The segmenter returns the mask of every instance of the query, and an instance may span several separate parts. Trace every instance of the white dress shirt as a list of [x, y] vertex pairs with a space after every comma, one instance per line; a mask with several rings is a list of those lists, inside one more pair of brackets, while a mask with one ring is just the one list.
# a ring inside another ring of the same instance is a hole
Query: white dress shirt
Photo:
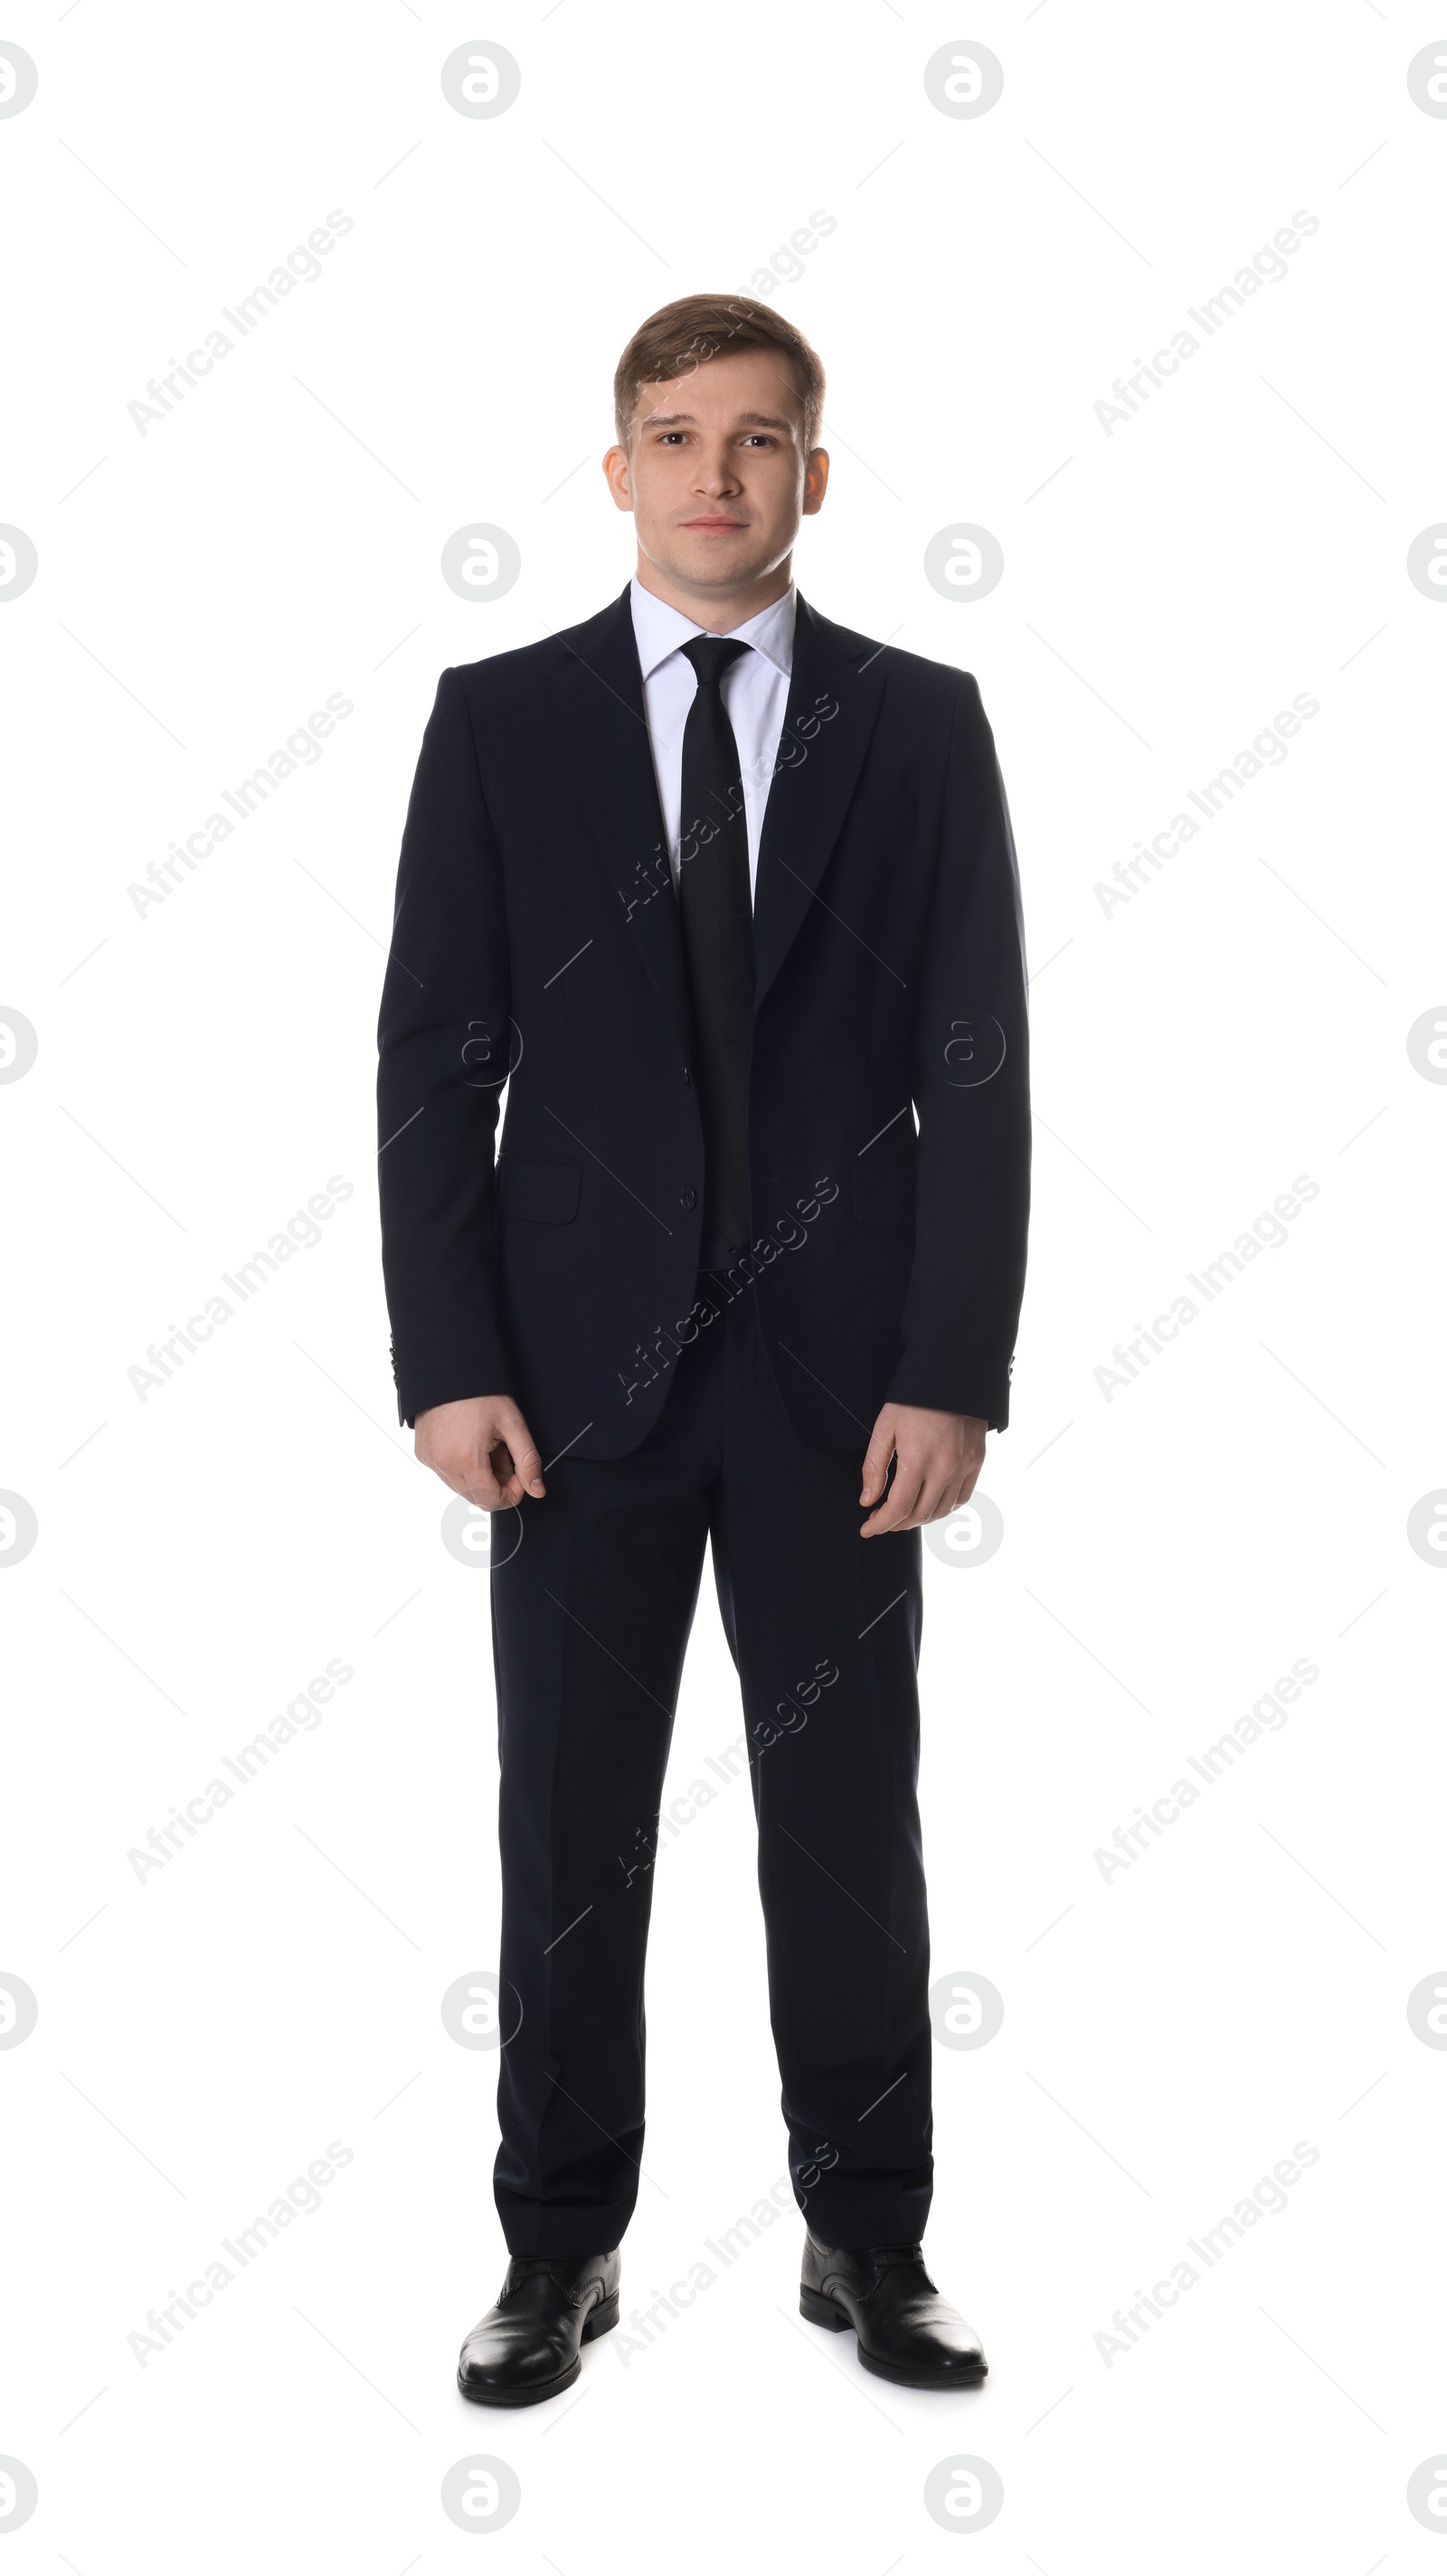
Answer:
[[[728, 634], [751, 647], [724, 672], [720, 688], [739, 751], [748, 840], [751, 895], [755, 882], [764, 811], [782, 732], [792, 664], [796, 595], [793, 586], [778, 600]], [[698, 682], [680, 646], [708, 631], [641, 586], [635, 576], [631, 588], [632, 619], [642, 675], [645, 712], [675, 888], [679, 883], [683, 734]]]

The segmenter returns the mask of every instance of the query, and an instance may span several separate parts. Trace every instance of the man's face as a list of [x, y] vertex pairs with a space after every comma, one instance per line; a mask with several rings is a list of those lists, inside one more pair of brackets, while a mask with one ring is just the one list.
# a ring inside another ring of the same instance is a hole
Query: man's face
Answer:
[[828, 457], [821, 448], [805, 453], [801, 402], [783, 353], [754, 349], [718, 355], [665, 382], [641, 387], [627, 446], [610, 448], [603, 466], [617, 506], [634, 514], [640, 555], [670, 583], [700, 596], [726, 599], [755, 585], [784, 561], [793, 546], [801, 516], [820, 509], [827, 479]]

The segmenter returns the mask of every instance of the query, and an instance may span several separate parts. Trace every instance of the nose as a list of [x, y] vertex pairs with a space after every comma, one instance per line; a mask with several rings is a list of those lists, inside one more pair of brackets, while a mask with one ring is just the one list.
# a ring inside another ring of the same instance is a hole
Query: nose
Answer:
[[702, 494], [715, 498], [740, 491], [741, 486], [737, 466], [727, 447], [701, 456], [695, 488]]

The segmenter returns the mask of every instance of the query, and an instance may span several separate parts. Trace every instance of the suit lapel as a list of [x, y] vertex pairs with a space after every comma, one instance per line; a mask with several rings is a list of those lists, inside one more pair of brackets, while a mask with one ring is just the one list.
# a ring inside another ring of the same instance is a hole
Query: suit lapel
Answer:
[[[645, 715], [628, 588], [608, 610], [559, 638], [562, 660], [556, 683], [562, 725], [560, 737], [578, 748], [584, 814], [644, 972], [685, 1059], [692, 1049], [682, 934]], [[885, 676], [881, 650], [819, 615], [799, 598], [792, 670], [777, 765], [766, 804], [754, 899], [756, 1009], [777, 976], [810, 908], [847, 815], [881, 701]]]
[[641, 675], [632, 624], [629, 589], [597, 618], [559, 638], [564, 658], [557, 685], [566, 716], [561, 739], [576, 745], [585, 819], [600, 852], [633, 945], [684, 1059], [690, 1052], [690, 1028], [681, 931], [644, 709]]
[[777, 768], [767, 798], [756, 879], [754, 917], [757, 1009], [778, 973], [809, 910], [848, 811], [882, 697], [884, 673], [881, 650], [821, 617], [800, 597], [797, 606], [793, 664]]

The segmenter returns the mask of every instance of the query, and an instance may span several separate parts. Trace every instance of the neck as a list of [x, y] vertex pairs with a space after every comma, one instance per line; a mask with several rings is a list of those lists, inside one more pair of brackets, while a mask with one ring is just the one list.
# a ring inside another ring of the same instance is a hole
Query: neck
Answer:
[[792, 555], [753, 581], [724, 597], [697, 590], [664, 571], [640, 552], [637, 564], [637, 577], [640, 587], [662, 600], [709, 633], [727, 634], [785, 596], [792, 580]]

